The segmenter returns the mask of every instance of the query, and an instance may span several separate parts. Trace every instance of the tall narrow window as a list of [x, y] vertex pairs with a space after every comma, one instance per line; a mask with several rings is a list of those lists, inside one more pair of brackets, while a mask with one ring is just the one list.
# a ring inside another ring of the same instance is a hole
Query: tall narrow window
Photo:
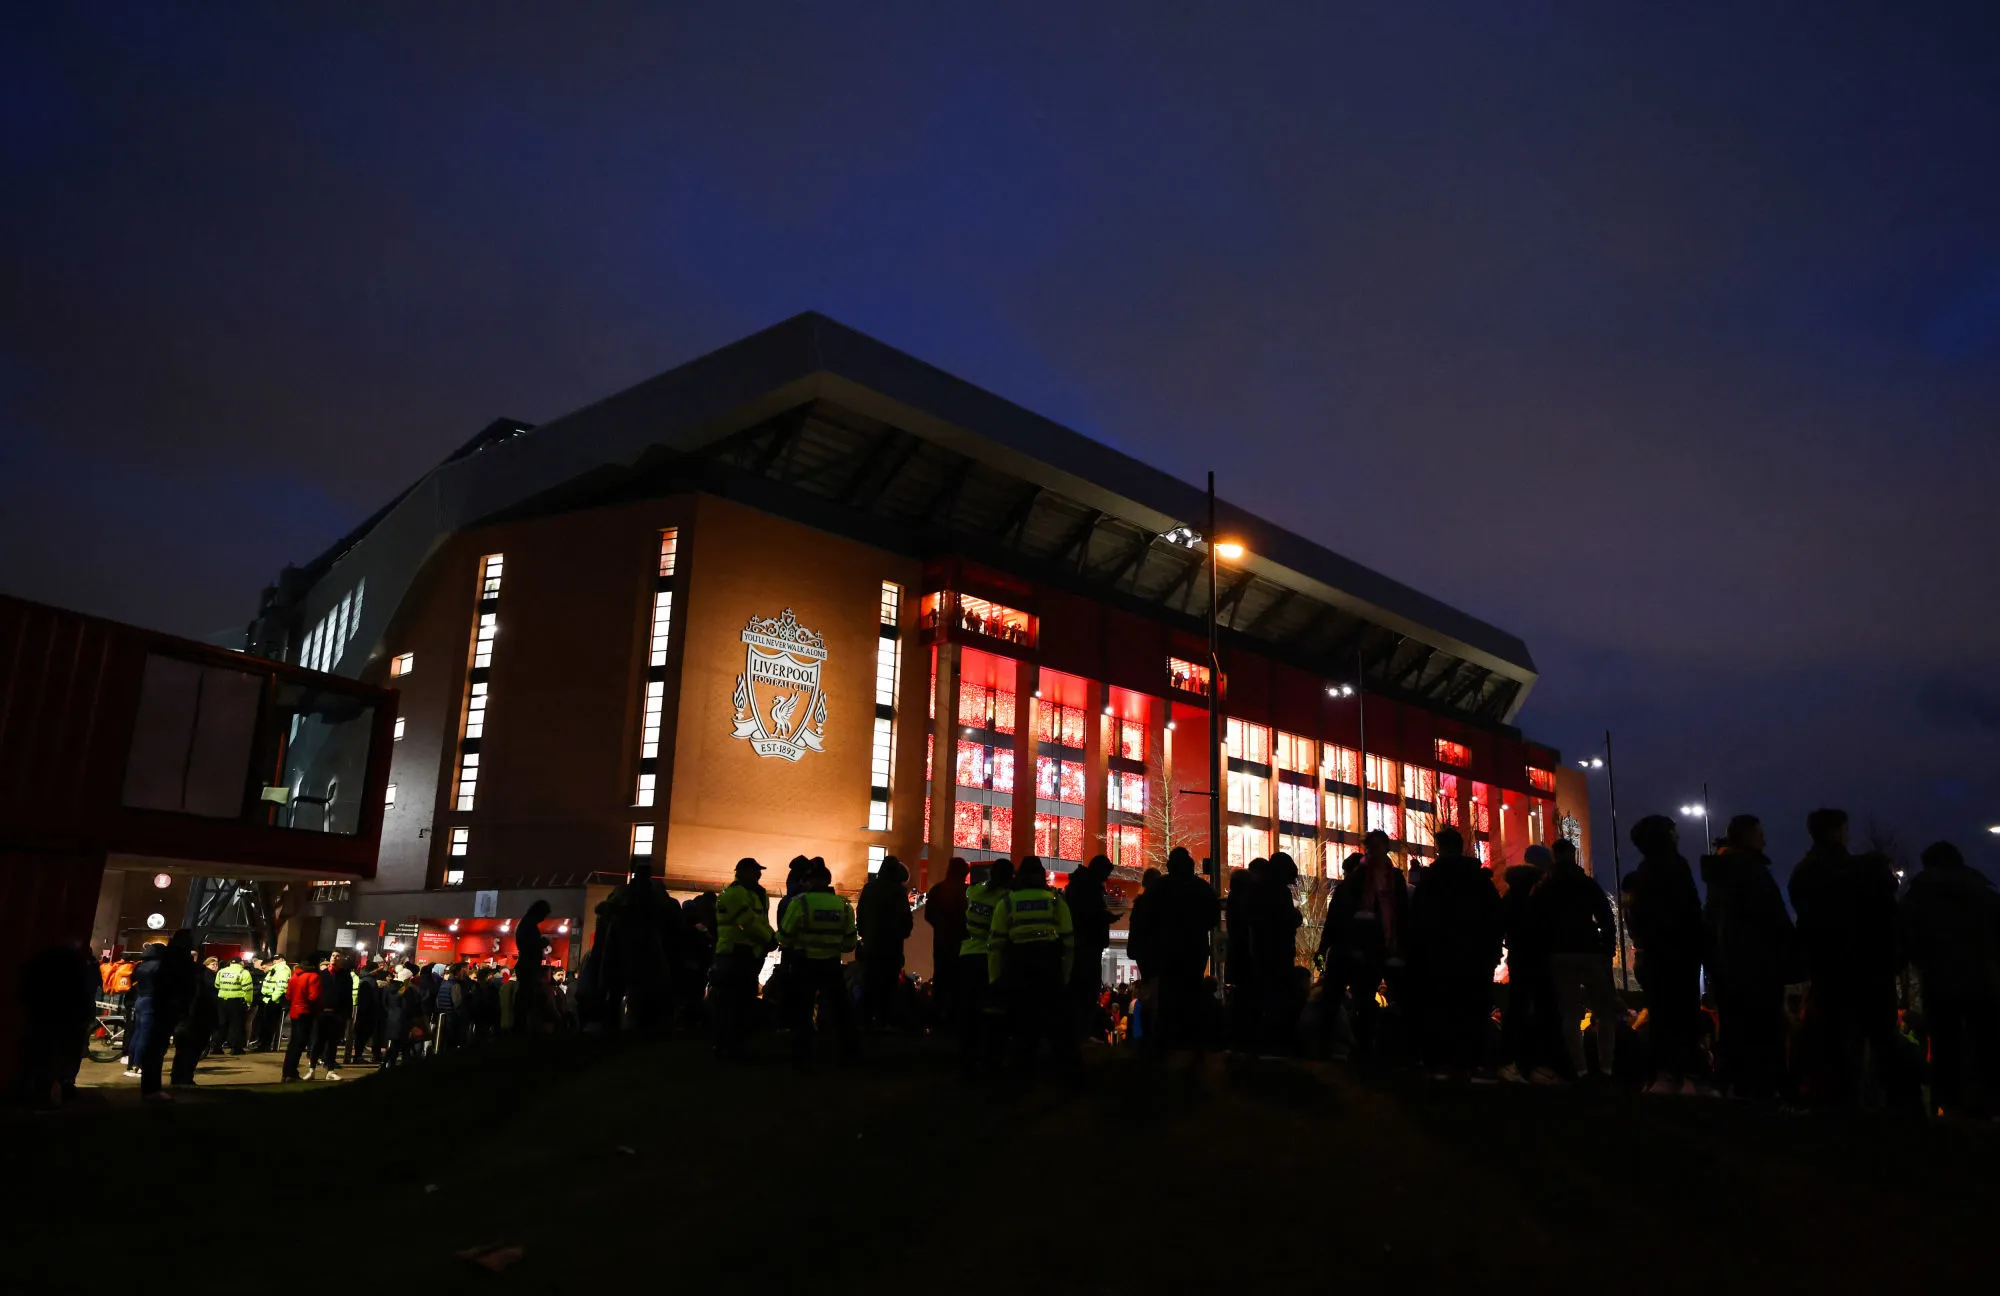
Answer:
[[406, 727], [406, 718], [399, 716], [395, 721], [393, 734], [394, 740], [400, 741], [405, 737]]
[[468, 812], [474, 809], [481, 765], [480, 750], [490, 696], [490, 673], [498, 630], [498, 600], [504, 563], [503, 554], [485, 554], [479, 561], [475, 590], [476, 602], [473, 634], [462, 713], [454, 806], [457, 811]]
[[655, 824], [635, 824], [632, 830], [631, 853], [634, 858], [650, 857], [653, 853], [655, 838]]
[[462, 858], [467, 856], [469, 848], [469, 828], [463, 827], [455, 827], [450, 830], [449, 837], [449, 855], [454, 858]]
[[647, 643], [646, 684], [642, 704], [640, 757], [633, 799], [635, 807], [652, 807], [657, 803], [659, 751], [663, 724], [665, 691], [673, 609], [673, 579], [677, 566], [678, 528], [666, 528], [660, 532]]
[[879, 628], [876, 670], [875, 709], [871, 739], [871, 783], [868, 828], [875, 831], [889, 831], [892, 827], [891, 795], [895, 757], [895, 730], [896, 706], [900, 683], [901, 653], [899, 624], [902, 586], [885, 580], [881, 585]]
[[[392, 658], [390, 666], [390, 673], [392, 677], [400, 677], [412, 673], [414, 669], [414, 653], [403, 653]], [[332, 665], [330, 660], [323, 665]]]
[[387, 785], [385, 797], [385, 807], [393, 807], [396, 801], [397, 785], [392, 782]]

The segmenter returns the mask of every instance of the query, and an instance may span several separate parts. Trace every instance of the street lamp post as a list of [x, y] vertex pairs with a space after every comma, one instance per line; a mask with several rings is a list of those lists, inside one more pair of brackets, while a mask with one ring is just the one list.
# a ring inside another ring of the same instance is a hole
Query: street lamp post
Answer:
[[1613, 907], [1617, 960], [1625, 988], [1629, 988], [1630, 977], [1627, 962], [1627, 951], [1623, 910], [1622, 868], [1619, 839], [1615, 784], [1615, 764], [1611, 730], [1605, 731], [1605, 757], [1581, 759], [1578, 763], [1587, 770], [1603, 769], [1607, 777], [1616, 902]]
[[[1219, 646], [1219, 560], [1225, 545], [1216, 537], [1217, 513], [1214, 472], [1207, 473], [1207, 528], [1205, 533], [1209, 586], [1208, 643], [1210, 732], [1208, 745], [1210, 794], [1209, 837], [1211, 879], [1219, 904], [1223, 897], [1223, 862], [1225, 855], [1222, 829], [1225, 765], [1222, 757], [1225, 729], [1222, 668]], [[1212, 937], [1211, 959], [1220, 995], [1224, 977], [1222, 931], [1219, 925]], [[1240, 556], [1242, 547], [1228, 545]]]

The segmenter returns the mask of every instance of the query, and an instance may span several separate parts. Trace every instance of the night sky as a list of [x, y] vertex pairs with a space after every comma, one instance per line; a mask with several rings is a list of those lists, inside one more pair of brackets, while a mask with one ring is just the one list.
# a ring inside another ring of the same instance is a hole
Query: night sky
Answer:
[[899, 5], [715, 6], [713, 18], [663, 18], [664, 5], [549, 5], [537, 20], [470, 5], [26, 6], [0, 42], [0, 590], [205, 638], [234, 631], [282, 564], [307, 560], [496, 415], [542, 422], [803, 309], [816, 309], [1194, 482], [1212, 465], [1225, 496], [1524, 637], [1544, 674], [1520, 723], [1575, 759], [1615, 728], [1625, 820], [1712, 793], [1716, 814], [1763, 813], [1781, 868], [1804, 850], [1803, 813], [1839, 803], [1915, 850], [1947, 835], [1994, 872], [2000, 819], [2000, 576], [1993, 496], [2000, 459], [2000, 25], [1994, 4], [1089, 4], [1042, 5]]

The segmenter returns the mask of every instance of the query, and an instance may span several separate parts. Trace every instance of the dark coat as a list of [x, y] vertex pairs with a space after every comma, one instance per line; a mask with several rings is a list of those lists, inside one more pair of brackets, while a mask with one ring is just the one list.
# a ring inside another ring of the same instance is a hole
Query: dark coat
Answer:
[[1228, 876], [1228, 889], [1224, 904], [1225, 924], [1225, 976], [1232, 986], [1248, 980], [1252, 967], [1252, 931], [1255, 920], [1254, 915], [1262, 899], [1258, 894], [1264, 884], [1248, 868], [1234, 870]]
[[1160, 972], [1160, 942], [1157, 887], [1161, 884], [1157, 880], [1149, 887], [1144, 887], [1134, 899], [1129, 913], [1128, 955], [1138, 965], [1141, 978], [1150, 978]]
[[1536, 886], [1529, 900], [1542, 938], [1549, 954], [1596, 954], [1609, 958], [1616, 952], [1615, 921], [1609, 898], [1597, 881], [1577, 865], [1558, 863]]
[[1071, 913], [1078, 964], [1094, 959], [1109, 946], [1112, 918], [1101, 878], [1087, 865], [1071, 873], [1065, 891], [1065, 897]]
[[948, 864], [945, 879], [931, 888], [927, 895], [924, 910], [925, 921], [933, 929], [933, 943], [939, 965], [948, 958], [957, 958], [967, 930], [967, 880], [970, 870], [964, 861], [955, 859]]
[[1502, 935], [1498, 895], [1490, 876], [1475, 858], [1460, 856], [1440, 858], [1430, 867], [1422, 885], [1412, 892], [1409, 931], [1410, 962], [1431, 979], [1490, 975], [1499, 960]]
[[1719, 853], [1702, 857], [1701, 874], [1707, 893], [1703, 914], [1710, 954], [1710, 971], [1719, 989], [1734, 990], [1785, 984], [1801, 978], [1793, 925], [1767, 859], [1760, 852], [1724, 847]]
[[194, 969], [194, 987], [187, 1014], [188, 1030], [197, 1035], [205, 1035], [213, 1032], [220, 1019], [220, 1006], [215, 983], [216, 972], [198, 964]]
[[169, 958], [170, 945], [154, 945], [148, 947], [134, 972], [134, 986], [137, 998], [149, 1004], [153, 1019], [160, 1027], [170, 1027], [184, 1019], [192, 1005], [196, 986], [196, 967], [185, 948]]
[[1701, 901], [1690, 865], [1677, 854], [1647, 856], [1624, 881], [1626, 928], [1640, 956], [1662, 964], [1698, 963], [1705, 955], [1706, 938]]
[[876, 875], [863, 885], [856, 907], [856, 932], [864, 947], [864, 955], [871, 960], [884, 957], [900, 962], [903, 943], [912, 933], [914, 922], [908, 899], [908, 872], [899, 861], [885, 860]]
[[1294, 901], [1291, 888], [1267, 879], [1253, 892], [1251, 919], [1251, 956], [1262, 975], [1268, 978], [1284, 977], [1297, 962], [1297, 933], [1303, 921]]
[[344, 1016], [352, 1014], [354, 1003], [353, 969], [345, 965], [320, 974], [320, 996], [317, 1006], [318, 1011]]
[[1155, 888], [1158, 923], [1158, 950], [1162, 972], [1172, 975], [1198, 975], [1209, 959], [1211, 935], [1220, 922], [1220, 907], [1212, 889], [1205, 880], [1191, 873], [1180, 874], [1168, 873]]
[[372, 1029], [381, 1016], [380, 983], [371, 975], [363, 974], [358, 989], [355, 993], [354, 1014], [357, 1030]]
[[1403, 871], [1390, 867], [1383, 904], [1379, 906], [1385, 913], [1389, 932], [1372, 911], [1365, 918], [1360, 914], [1366, 897], [1365, 865], [1350, 872], [1337, 883], [1330, 899], [1319, 954], [1328, 965], [1338, 960], [1369, 962], [1400, 954], [1407, 939], [1410, 908], [1410, 891]]
[[1794, 868], [1788, 887], [1812, 981], [1822, 988], [1867, 983], [1880, 992], [1901, 966], [1894, 868], [1880, 854], [1853, 855], [1837, 845], [1816, 847]]
[[1921, 974], [1926, 995], [1947, 995], [1989, 1001], [2000, 999], [2000, 893], [1986, 876], [1966, 865], [1927, 865], [1911, 882], [1900, 906], [1905, 950]]
[[1508, 888], [1501, 897], [1500, 916], [1510, 969], [1521, 969], [1545, 959], [1548, 952], [1546, 938], [1541, 928], [1542, 914], [1533, 905], [1532, 898], [1535, 887], [1543, 880], [1543, 871], [1533, 866], [1524, 864], [1509, 867], [1503, 876]]

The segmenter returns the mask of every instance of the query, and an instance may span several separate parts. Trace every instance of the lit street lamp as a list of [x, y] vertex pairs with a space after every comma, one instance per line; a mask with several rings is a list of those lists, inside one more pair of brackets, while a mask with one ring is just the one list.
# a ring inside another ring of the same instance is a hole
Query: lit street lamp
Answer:
[[2000, 835], [2000, 824], [1996, 824], [1988, 828], [1989, 833]]
[[1605, 734], [1605, 755], [1579, 759], [1579, 766], [1590, 771], [1603, 770], [1607, 777], [1616, 900], [1613, 909], [1618, 962], [1627, 989], [1630, 983], [1629, 970], [1626, 966], [1626, 944], [1623, 916], [1622, 870], [1617, 817], [1612, 735], [1608, 728]]

